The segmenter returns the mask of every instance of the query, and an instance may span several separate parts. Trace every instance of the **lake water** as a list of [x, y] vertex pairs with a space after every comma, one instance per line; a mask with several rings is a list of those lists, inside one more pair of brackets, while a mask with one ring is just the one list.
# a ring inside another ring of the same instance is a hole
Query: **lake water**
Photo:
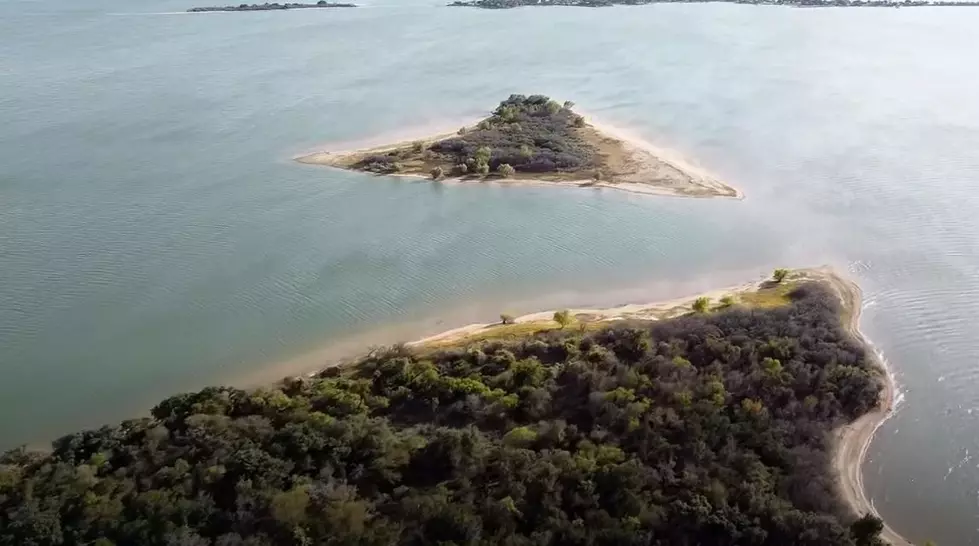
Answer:
[[[192, 0], [0, 0], [0, 445], [43, 442], [65, 432], [137, 415], [166, 395], [212, 383], [278, 377], [314, 365], [332, 353], [320, 349], [392, 341], [508, 312], [565, 305], [655, 300], [750, 279], [777, 266], [834, 265], [857, 279], [867, 293], [863, 327], [895, 368], [904, 394], [900, 412], [881, 429], [865, 471], [867, 486], [886, 520], [913, 540], [934, 539], [944, 546], [979, 544], [979, 106], [975, 38], [979, 9], [813, 10], [725, 5], [667, 5], [602, 9], [525, 9], [498, 12], [442, 8], [437, 0], [370, 0], [360, 9], [234, 14], [179, 14]], [[573, 100], [588, 114], [695, 159], [748, 194], [745, 201], [654, 198], [609, 191], [484, 185], [456, 186], [378, 178], [296, 164], [290, 158], [321, 145], [399, 133], [406, 127], [451, 127], [480, 116], [513, 91]]]

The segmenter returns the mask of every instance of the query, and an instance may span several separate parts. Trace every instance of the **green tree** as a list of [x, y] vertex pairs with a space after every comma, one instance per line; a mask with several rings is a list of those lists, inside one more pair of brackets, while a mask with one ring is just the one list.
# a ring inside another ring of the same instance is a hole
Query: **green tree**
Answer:
[[523, 427], [515, 427], [506, 433], [503, 438], [503, 442], [507, 445], [515, 447], [529, 447], [538, 437], [537, 433], [530, 428], [521, 426]]
[[516, 171], [514, 167], [506, 163], [501, 163], [497, 168], [497, 172], [504, 178], [508, 178], [514, 175]]
[[486, 146], [480, 146], [475, 152], [473, 157], [477, 163], [483, 163], [488, 164], [490, 160], [492, 153], [492, 149]]
[[782, 268], [776, 268], [773, 273], [773, 279], [776, 283], [780, 283], [787, 278], [790, 272], [788, 269]]
[[280, 492], [271, 498], [271, 513], [276, 520], [290, 527], [301, 525], [307, 519], [306, 511], [310, 501], [309, 495], [306, 487], [297, 487], [284, 492]]
[[702, 296], [695, 299], [692, 305], [692, 309], [696, 312], [701, 313], [707, 312], [709, 310], [710, 302], [710, 297]]
[[501, 313], [500, 317], [502, 325], [513, 324], [515, 319], [513, 315], [505, 313]]
[[881, 519], [871, 514], [866, 514], [850, 525], [850, 532], [857, 546], [876, 546], [880, 543], [878, 537], [879, 533], [883, 530], [883, 523]]
[[488, 164], [484, 162], [477, 161], [475, 167], [475, 172], [481, 175], [485, 176], [489, 174], [490, 168]]
[[734, 296], [730, 295], [726, 295], [721, 297], [719, 301], [721, 307], [726, 308], [730, 307], [736, 304], [736, 300]]
[[574, 319], [569, 310], [565, 309], [566, 310], [560, 310], [555, 312], [553, 316], [553, 320], [559, 324], [562, 329], [566, 327], [572, 323]]

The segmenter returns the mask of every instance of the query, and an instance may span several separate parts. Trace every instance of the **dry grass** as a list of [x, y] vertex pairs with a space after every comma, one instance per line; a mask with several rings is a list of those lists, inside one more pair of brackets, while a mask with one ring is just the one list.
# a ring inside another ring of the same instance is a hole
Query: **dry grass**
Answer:
[[578, 332], [593, 331], [609, 325], [609, 321], [596, 320], [586, 315], [577, 315], [575, 322], [562, 329], [556, 321], [550, 320], [528, 321], [511, 324], [496, 324], [458, 338], [453, 338], [428, 342], [418, 347], [430, 350], [437, 350], [495, 341], [512, 341], [532, 337], [538, 334], [550, 331], [557, 331]]
[[761, 286], [757, 291], [747, 292], [740, 293], [734, 296], [736, 304], [752, 308], [756, 308], [767, 309], [787, 305], [791, 302], [789, 295], [798, 285], [799, 282], [787, 279], [780, 283], [768, 281]]

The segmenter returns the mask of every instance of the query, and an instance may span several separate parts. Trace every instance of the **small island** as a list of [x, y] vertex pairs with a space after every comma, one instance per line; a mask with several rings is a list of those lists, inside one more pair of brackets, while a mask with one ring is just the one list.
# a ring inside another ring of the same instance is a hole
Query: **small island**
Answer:
[[241, 4], [237, 6], [227, 6], [197, 7], [186, 10], [191, 13], [210, 12], [235, 12], [268, 11], [297, 9], [314, 8], [348, 8], [357, 7], [356, 4], [344, 3], [332, 3], [325, 0], [321, 0], [314, 4], [287, 3]]
[[979, 7], [979, 1], [931, 0], [763, 0], [456, 0], [447, 5], [458, 7], [474, 7], [486, 9], [508, 9], [526, 6], [604, 7], [619, 5], [678, 4], [727, 3], [753, 5], [801, 7], [861, 7], [884, 8], [919, 7]]
[[10, 544], [88, 544], [98, 545], [159, 544], [268, 546], [290, 544], [357, 545], [479, 544], [520, 546], [726, 544], [761, 546], [877, 546], [908, 543], [881, 522], [862, 492], [854, 496], [867, 443], [888, 412], [893, 385], [856, 327], [860, 306], [859, 288], [826, 270], [776, 271], [772, 279], [673, 301], [598, 310], [563, 310], [515, 318], [504, 314], [498, 324], [470, 326], [414, 343], [376, 349], [354, 362], [256, 390], [214, 387], [165, 399], [147, 417], [64, 436], [47, 453], [16, 449], [0, 456], [0, 534]]
[[696, 197], [740, 197], [738, 190], [719, 181], [704, 171], [647, 144], [608, 135], [575, 111], [571, 102], [560, 103], [542, 95], [512, 95], [498, 106], [491, 116], [470, 127], [463, 127], [455, 133], [351, 152], [322, 152], [298, 158], [300, 162], [329, 166], [381, 175], [396, 175], [467, 181], [503, 181], [513, 183], [555, 184], [619, 189], [639, 193]]

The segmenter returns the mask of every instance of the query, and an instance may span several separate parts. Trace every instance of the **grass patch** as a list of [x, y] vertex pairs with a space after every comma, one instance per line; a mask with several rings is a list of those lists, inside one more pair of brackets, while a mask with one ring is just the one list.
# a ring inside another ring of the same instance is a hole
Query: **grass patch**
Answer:
[[784, 306], [791, 303], [789, 295], [798, 285], [798, 281], [784, 281], [780, 283], [776, 283], [769, 281], [756, 291], [737, 294], [735, 297], [736, 303], [749, 307], [766, 309]]

